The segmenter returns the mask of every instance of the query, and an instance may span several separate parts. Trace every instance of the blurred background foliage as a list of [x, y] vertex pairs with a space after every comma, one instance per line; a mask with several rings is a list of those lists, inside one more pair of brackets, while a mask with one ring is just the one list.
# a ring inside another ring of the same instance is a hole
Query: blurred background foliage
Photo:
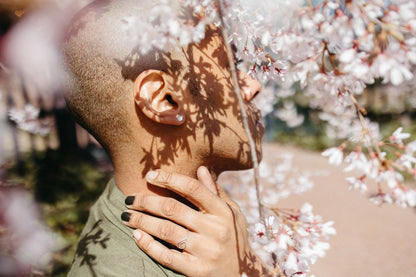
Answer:
[[[44, 220], [62, 239], [61, 250], [54, 255], [52, 264], [44, 271], [37, 271], [32, 276], [66, 276], [74, 255], [78, 238], [87, 219], [90, 207], [99, 196], [110, 176], [111, 168], [108, 161], [103, 154], [103, 149], [96, 148], [80, 149], [76, 151], [62, 151], [49, 149], [45, 151], [25, 154], [22, 160], [17, 163], [8, 163], [6, 177], [10, 185], [22, 186], [32, 191], [37, 202], [41, 204]], [[97, 159], [97, 153], [100, 153], [100, 160]]]
[[[385, 138], [391, 135], [395, 130], [401, 126], [414, 138], [416, 134], [416, 108], [413, 89], [406, 86], [400, 87], [384, 86], [379, 79], [374, 85], [368, 86], [361, 96], [357, 98], [358, 102], [366, 109], [367, 117], [371, 122], [378, 123], [382, 137]], [[309, 100], [298, 86], [294, 95], [283, 100], [288, 100], [294, 103], [297, 113], [305, 118], [303, 123], [293, 128], [288, 126], [286, 122], [276, 117], [274, 112], [271, 113], [266, 116], [266, 140], [271, 141], [299, 146], [309, 150], [321, 151], [330, 147], [339, 145], [346, 140], [328, 137], [326, 129], [326, 124], [319, 117], [321, 110], [311, 108]], [[278, 111], [283, 105], [284, 101], [280, 101], [274, 105], [274, 111]], [[395, 95], [394, 91], [401, 92]]]

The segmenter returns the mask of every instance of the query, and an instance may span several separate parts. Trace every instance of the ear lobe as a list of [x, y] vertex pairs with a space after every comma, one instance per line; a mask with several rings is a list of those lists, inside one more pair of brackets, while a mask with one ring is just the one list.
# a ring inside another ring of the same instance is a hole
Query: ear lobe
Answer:
[[154, 121], [163, 124], [176, 125], [180, 125], [184, 122], [183, 117], [177, 96], [170, 89], [168, 79], [171, 78], [168, 74], [159, 70], [147, 70], [143, 72], [136, 78], [134, 86], [134, 94], [136, 105], [138, 106], [145, 116]]

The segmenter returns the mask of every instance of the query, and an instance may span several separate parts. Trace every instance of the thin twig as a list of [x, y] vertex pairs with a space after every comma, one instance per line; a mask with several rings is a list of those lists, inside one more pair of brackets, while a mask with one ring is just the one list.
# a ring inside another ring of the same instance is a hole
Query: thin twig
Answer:
[[260, 188], [259, 177], [259, 163], [257, 158], [257, 154], [254, 140], [250, 131], [248, 123], [248, 118], [246, 110], [244, 104], [239, 85], [236, 67], [234, 63], [234, 59], [232, 55], [232, 50], [228, 42], [228, 35], [225, 30], [225, 25], [224, 23], [222, 10], [221, 1], [217, 0], [218, 14], [222, 27], [222, 34], [226, 48], [227, 55], [230, 67], [231, 75], [232, 79], [234, 83], [234, 91], [236, 95], [242, 115], [243, 126], [247, 136], [250, 147], [251, 156], [253, 164], [254, 174], [254, 181], [256, 190], [256, 194], [258, 203], [259, 215], [261, 221], [264, 224], [268, 238], [270, 239], [271, 237], [270, 231], [268, 230], [264, 214], [264, 208], [261, 202]]
[[385, 161], [381, 154], [381, 150], [376, 139], [374, 138], [366, 121], [365, 120], [363, 115], [361, 111], [362, 110], [359, 105], [356, 99], [353, 94], [349, 91], [348, 90], [348, 94], [352, 102], [357, 114], [361, 124], [364, 132], [366, 132], [366, 135], [368, 135], [377, 153], [380, 160]]

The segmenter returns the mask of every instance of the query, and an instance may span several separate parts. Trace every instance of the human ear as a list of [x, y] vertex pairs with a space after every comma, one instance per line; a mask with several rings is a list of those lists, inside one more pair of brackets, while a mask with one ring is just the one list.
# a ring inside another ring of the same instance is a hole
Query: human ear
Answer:
[[171, 89], [167, 80], [172, 77], [166, 73], [159, 70], [146, 70], [139, 74], [134, 83], [134, 96], [136, 104], [146, 117], [156, 122], [164, 124], [175, 125], [181, 125], [184, 121], [184, 116], [181, 110], [176, 92]]

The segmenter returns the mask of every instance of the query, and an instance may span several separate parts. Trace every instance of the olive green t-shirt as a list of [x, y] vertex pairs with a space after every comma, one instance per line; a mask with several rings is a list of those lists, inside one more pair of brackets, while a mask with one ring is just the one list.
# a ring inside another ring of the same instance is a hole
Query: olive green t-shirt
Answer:
[[125, 196], [118, 188], [115, 183], [114, 179], [111, 179], [103, 193], [92, 207], [86, 224], [80, 238], [72, 266], [68, 275], [70, 277], [99, 276], [130, 277], [147, 276], [151, 277], [156, 276], [166, 276], [170, 277], [183, 275], [177, 273], [160, 265], [144, 253], [136, 244], [132, 235], [133, 230], [122, 223], [120, 217], [122, 212], [126, 210], [124, 203]]

